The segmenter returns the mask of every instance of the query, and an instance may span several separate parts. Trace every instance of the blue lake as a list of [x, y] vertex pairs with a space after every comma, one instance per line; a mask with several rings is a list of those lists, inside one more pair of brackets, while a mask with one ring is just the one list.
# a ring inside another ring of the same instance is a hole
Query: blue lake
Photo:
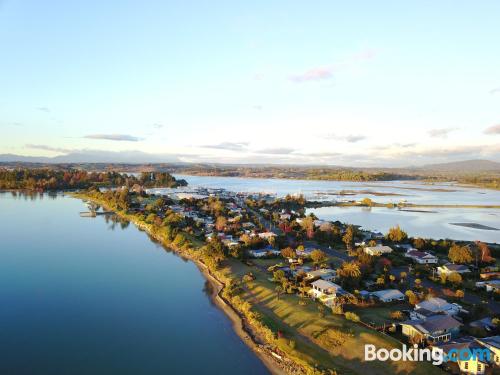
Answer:
[[268, 374], [267, 370], [260, 361], [233, 331], [229, 320], [212, 302], [206, 290], [206, 282], [196, 266], [165, 250], [153, 242], [134, 226], [107, 220], [103, 217], [81, 218], [77, 213], [85, 209], [81, 201], [60, 195], [54, 198], [47, 195], [35, 198], [0, 192], [0, 374], [121, 374]]

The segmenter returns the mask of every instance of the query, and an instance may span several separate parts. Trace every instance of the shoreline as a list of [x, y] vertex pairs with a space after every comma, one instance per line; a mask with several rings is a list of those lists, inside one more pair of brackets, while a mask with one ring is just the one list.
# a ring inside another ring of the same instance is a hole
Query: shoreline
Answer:
[[[163, 241], [148, 230], [147, 226], [143, 225], [127, 215], [117, 211], [112, 210], [109, 206], [90, 197], [85, 196], [85, 199], [93, 200], [117, 215], [131, 222], [141, 231], [143, 231], [156, 240], [161, 246], [173, 251], [178, 255], [194, 263], [207, 282], [212, 286], [211, 298], [218, 307], [230, 321], [234, 331], [244, 344], [250, 349], [269, 371], [273, 375], [287, 375], [288, 373], [285, 369], [281, 367], [276, 358], [272, 355], [270, 350], [263, 348], [261, 344], [257, 342], [255, 338], [246, 326], [245, 320], [234, 307], [230, 302], [225, 300], [221, 295], [225, 287], [225, 283], [212, 274], [208, 268], [204, 263], [190, 255], [178, 249], [174, 246], [166, 245]], [[76, 199], [84, 199], [79, 193], [69, 195]]]

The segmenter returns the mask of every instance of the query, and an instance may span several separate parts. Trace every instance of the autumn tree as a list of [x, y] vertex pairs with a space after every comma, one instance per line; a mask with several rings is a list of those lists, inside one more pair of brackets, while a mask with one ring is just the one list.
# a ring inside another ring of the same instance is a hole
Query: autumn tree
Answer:
[[292, 258], [292, 259], [296, 257], [296, 253], [294, 249], [290, 247], [287, 247], [283, 249], [282, 248], [281, 253], [282, 257], [287, 258]]
[[408, 237], [406, 232], [401, 229], [399, 225], [390, 228], [389, 231], [386, 236], [387, 239], [393, 242], [401, 242], [407, 239]]
[[447, 277], [447, 280], [451, 283], [456, 286], [460, 285], [462, 282], [462, 277], [459, 273], [455, 272], [451, 272]]
[[460, 246], [456, 244], [453, 244], [450, 249], [448, 255], [449, 260], [453, 263], [465, 264], [472, 263], [474, 258], [473, 257], [471, 250], [466, 246]]
[[354, 241], [355, 231], [354, 227], [351, 225], [350, 224], [347, 228], [345, 233], [343, 237], [342, 236], [342, 240], [346, 246], [347, 249], [351, 249]]
[[319, 264], [326, 261], [327, 259], [327, 255], [322, 251], [318, 249], [316, 249], [311, 252], [311, 258], [314, 263], [315, 264]]

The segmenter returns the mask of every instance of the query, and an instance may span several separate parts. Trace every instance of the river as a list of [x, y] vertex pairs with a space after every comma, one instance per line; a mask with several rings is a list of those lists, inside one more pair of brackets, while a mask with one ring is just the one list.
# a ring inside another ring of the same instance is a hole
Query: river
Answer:
[[95, 218], [80, 218], [78, 212], [85, 209], [81, 201], [65, 196], [36, 195], [32, 197], [0, 192], [0, 350], [2, 354], [0, 374], [35, 374], [39, 375], [76, 374], [219, 374], [226, 373], [249, 374], [267, 374], [268, 370], [234, 332], [230, 321], [212, 302], [207, 291], [206, 281], [195, 265], [164, 249], [150, 240], [147, 235], [131, 224], [115, 222], [102, 216]]

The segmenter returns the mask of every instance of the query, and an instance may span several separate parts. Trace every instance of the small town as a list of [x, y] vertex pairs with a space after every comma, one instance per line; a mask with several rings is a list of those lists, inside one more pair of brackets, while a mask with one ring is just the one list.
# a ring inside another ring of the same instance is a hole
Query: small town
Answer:
[[[102, 193], [90, 192], [90, 197], [100, 196], [148, 224], [164, 229], [174, 248], [195, 247], [202, 253], [202, 260], [211, 270], [229, 268], [231, 275], [231, 293], [258, 306], [265, 301], [273, 300], [276, 306], [296, 300], [295, 311], [304, 310], [320, 319], [329, 316], [342, 318], [340, 331], [326, 333], [315, 343], [331, 351], [329, 345], [343, 347], [352, 326], [359, 326], [403, 344], [439, 348], [446, 354], [465, 349], [473, 350], [482, 349], [492, 353], [486, 357], [459, 358], [441, 365], [442, 369], [454, 373], [486, 374], [497, 371], [500, 361], [500, 274], [494, 254], [500, 251], [496, 245], [479, 242], [456, 242], [409, 237], [398, 225], [385, 234], [363, 230], [355, 225], [320, 220], [312, 215], [306, 215], [306, 207], [312, 204], [299, 195], [280, 198], [268, 193], [239, 193], [218, 189], [184, 187], [169, 189], [147, 189], [136, 183], [130, 190], [126, 187]], [[282, 327], [282, 323], [263, 320], [278, 344], [273, 352], [279, 358], [295, 348], [297, 335], [305, 335]]]

